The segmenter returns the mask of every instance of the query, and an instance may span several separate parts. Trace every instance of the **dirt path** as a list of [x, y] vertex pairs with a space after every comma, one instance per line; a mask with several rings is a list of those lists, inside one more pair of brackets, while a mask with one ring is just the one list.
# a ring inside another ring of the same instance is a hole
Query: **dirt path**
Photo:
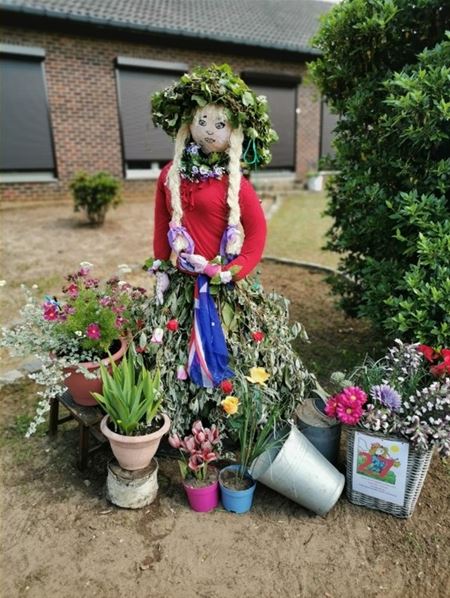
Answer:
[[25, 406], [31, 403], [34, 390], [31, 385], [7, 389], [2, 398], [5, 430], [3, 434], [1, 466], [3, 491], [3, 515], [2, 597], [98, 597], [175, 598], [179, 596], [213, 598], [334, 597], [411, 597], [443, 598], [448, 581], [449, 514], [448, 509], [448, 475], [441, 464], [434, 460], [413, 518], [406, 521], [351, 505], [343, 496], [326, 518], [316, 517], [290, 501], [261, 486], [257, 490], [253, 509], [248, 515], [235, 515], [219, 510], [210, 514], [197, 514], [189, 510], [181, 487], [177, 465], [173, 460], [160, 458], [159, 497], [149, 508], [136, 511], [121, 510], [110, 505], [104, 497], [105, 473], [109, 450], [101, 451], [88, 471], [81, 475], [73, 463], [77, 445], [77, 433], [73, 424], [66, 424], [53, 444], [44, 434], [26, 441], [18, 433], [20, 418]]
[[[413, 518], [405, 521], [352, 505], [343, 496], [326, 518], [315, 517], [297, 505], [259, 485], [251, 513], [239, 516], [221, 510], [203, 515], [190, 511], [181, 488], [176, 462], [160, 458], [159, 497], [148, 509], [129, 511], [113, 508], [103, 497], [108, 450], [103, 449], [83, 475], [74, 466], [78, 438], [75, 424], [64, 424], [55, 442], [50, 442], [44, 431], [28, 441], [22, 437], [36, 400], [36, 388], [30, 383], [2, 388], [1, 409], [2, 556], [1, 596], [5, 598], [24, 597], [179, 598], [316, 598], [444, 598], [449, 585], [449, 471], [435, 457]], [[61, 277], [83, 260], [95, 262], [97, 275], [110, 275], [120, 263], [139, 263], [150, 254], [151, 205], [135, 203], [111, 213], [104, 228], [96, 231], [84, 226], [80, 216], [72, 216], [69, 206], [2, 212], [4, 254], [1, 277], [7, 281], [1, 305], [3, 321], [10, 321], [16, 312], [19, 293], [17, 281], [36, 282], [44, 291], [59, 290]], [[354, 358], [355, 351], [362, 351], [371, 344], [371, 330], [363, 323], [345, 319], [334, 307], [322, 275], [266, 264], [262, 269], [264, 286], [282, 291], [291, 299], [293, 316], [306, 323], [312, 343], [298, 349], [310, 367], [326, 352], [328, 368], [334, 369], [337, 353]], [[339, 468], [343, 469], [344, 438]]]

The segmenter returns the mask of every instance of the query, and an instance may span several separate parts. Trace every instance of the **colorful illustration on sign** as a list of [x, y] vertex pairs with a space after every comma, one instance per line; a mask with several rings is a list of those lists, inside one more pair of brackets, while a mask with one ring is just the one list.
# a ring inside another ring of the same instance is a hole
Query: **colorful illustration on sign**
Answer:
[[392, 485], [396, 485], [396, 475], [392, 468], [400, 468], [400, 460], [390, 453], [398, 453], [399, 447], [395, 445], [388, 447], [378, 442], [373, 442], [368, 451], [359, 449], [358, 451], [357, 472], [373, 479], [381, 480]]
[[355, 431], [355, 436], [352, 465], [352, 486], [354, 491], [398, 505], [403, 505], [405, 498], [409, 451], [409, 443], [400, 439], [379, 437]]

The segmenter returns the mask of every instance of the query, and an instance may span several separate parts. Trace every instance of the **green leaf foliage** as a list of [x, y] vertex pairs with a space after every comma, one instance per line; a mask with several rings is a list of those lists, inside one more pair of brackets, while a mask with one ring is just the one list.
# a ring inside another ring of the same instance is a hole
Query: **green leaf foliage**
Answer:
[[84, 172], [78, 172], [69, 185], [74, 199], [74, 210], [77, 211], [84, 209], [90, 222], [99, 225], [103, 223], [106, 212], [110, 206], [115, 207], [121, 202], [120, 191], [120, 184], [118, 180], [107, 172], [100, 172], [90, 175]]
[[413, 3], [406, 0], [345, 0], [327, 15], [314, 41], [323, 54], [310, 68], [314, 79], [334, 112], [340, 115], [335, 137], [336, 157], [334, 167], [340, 172], [329, 183], [330, 202], [327, 212], [335, 221], [328, 234], [327, 248], [341, 254], [340, 270], [348, 276], [332, 280], [334, 291], [341, 295], [341, 304], [349, 314], [368, 317], [387, 334], [436, 346], [448, 345], [450, 321], [450, 139], [450, 37], [446, 30], [450, 28], [450, 5], [439, 0], [423, 0]]
[[99, 402], [117, 429], [123, 434], [129, 436], [140, 432], [149, 426], [160, 410], [162, 399], [160, 392], [160, 375], [158, 370], [152, 375], [143, 365], [138, 373], [135, 365], [136, 355], [132, 346], [118, 365], [111, 360], [111, 372], [102, 364], [100, 365], [103, 388], [101, 393], [92, 393], [93, 397]]

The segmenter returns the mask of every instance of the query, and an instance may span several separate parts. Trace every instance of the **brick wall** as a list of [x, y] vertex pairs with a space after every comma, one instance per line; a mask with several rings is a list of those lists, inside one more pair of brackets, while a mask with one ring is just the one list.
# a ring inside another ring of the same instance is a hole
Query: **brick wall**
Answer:
[[[227, 54], [174, 48], [116, 39], [97, 38], [91, 33], [85, 36], [73, 33], [59, 33], [14, 27], [0, 27], [0, 38], [3, 43], [40, 47], [46, 50], [45, 69], [55, 146], [58, 181], [50, 183], [0, 183], [0, 191], [3, 202], [65, 200], [70, 198], [68, 183], [74, 174], [80, 170], [91, 171], [106, 170], [123, 179], [123, 168], [114, 60], [118, 55], [136, 58], [143, 58], [187, 63], [191, 67], [212, 63], [221, 64], [226, 61], [238, 72], [244, 70], [265, 70], [269, 72], [285, 72], [304, 76], [305, 70], [304, 64]], [[298, 95], [300, 112], [297, 123], [297, 155], [296, 174], [302, 179], [311, 162], [318, 161], [320, 106], [311, 87], [300, 85]], [[153, 181], [137, 181], [123, 180], [123, 194], [125, 199], [142, 199], [153, 196], [154, 185]]]

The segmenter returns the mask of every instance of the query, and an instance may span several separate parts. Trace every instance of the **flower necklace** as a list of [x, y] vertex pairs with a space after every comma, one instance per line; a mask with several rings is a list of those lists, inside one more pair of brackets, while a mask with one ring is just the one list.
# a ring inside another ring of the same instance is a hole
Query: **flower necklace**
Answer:
[[203, 153], [200, 146], [193, 142], [187, 144], [184, 150], [180, 165], [179, 172], [182, 178], [196, 183], [210, 179], [215, 179], [220, 180], [224, 174], [228, 173], [229, 156], [224, 152], [221, 153], [215, 152], [208, 154]]

